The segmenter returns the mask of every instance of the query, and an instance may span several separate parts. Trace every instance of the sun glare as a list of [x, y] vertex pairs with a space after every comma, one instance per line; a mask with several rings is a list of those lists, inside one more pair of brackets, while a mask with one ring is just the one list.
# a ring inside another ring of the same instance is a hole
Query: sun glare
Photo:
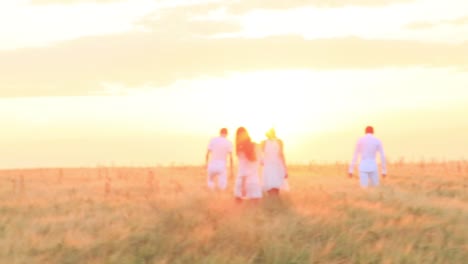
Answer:
[[[146, 124], [150, 119], [155, 124], [161, 123], [156, 120], [163, 120], [166, 127], [170, 126], [174, 129], [200, 134], [213, 134], [221, 127], [229, 127], [231, 137], [234, 137], [235, 131], [238, 127], [243, 126], [247, 128], [253, 140], [259, 142], [265, 138], [265, 132], [271, 128], [275, 128], [278, 135], [285, 139], [301, 131], [313, 131], [318, 129], [313, 122], [307, 122], [311, 115], [317, 118], [325, 116], [321, 111], [325, 108], [317, 96], [307, 96], [313, 94], [314, 90], [309, 83], [310, 73], [302, 73], [298, 71], [264, 71], [266, 72], [242, 73], [231, 74], [218, 78], [205, 78], [188, 81], [182, 81], [166, 88], [146, 89], [145, 91], [130, 95], [128, 105], [135, 117]], [[175, 120], [186, 120], [183, 122], [175, 122]]]

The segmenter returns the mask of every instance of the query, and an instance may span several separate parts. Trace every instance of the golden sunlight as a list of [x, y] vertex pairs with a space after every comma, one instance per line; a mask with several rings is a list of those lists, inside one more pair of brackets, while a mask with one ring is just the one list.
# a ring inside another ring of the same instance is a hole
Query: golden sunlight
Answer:
[[468, 159], [468, 0], [64, 0], [0, 0], [0, 263], [238, 263], [468, 263]]
[[170, 95], [174, 100], [182, 102], [185, 109], [192, 109], [188, 111], [183, 111], [185, 115], [198, 115], [202, 125], [214, 131], [212, 125], [228, 126], [234, 129], [240, 126], [246, 127], [254, 141], [261, 141], [265, 136], [265, 132], [274, 126], [280, 135], [286, 138], [300, 131], [321, 130], [312, 123], [305, 121], [311, 113], [323, 118], [327, 114], [321, 110], [326, 109], [319, 97], [314, 97], [315, 90], [310, 84], [311, 72], [293, 71], [265, 71], [248, 73], [227, 75], [222, 78], [203, 79], [182, 84]]

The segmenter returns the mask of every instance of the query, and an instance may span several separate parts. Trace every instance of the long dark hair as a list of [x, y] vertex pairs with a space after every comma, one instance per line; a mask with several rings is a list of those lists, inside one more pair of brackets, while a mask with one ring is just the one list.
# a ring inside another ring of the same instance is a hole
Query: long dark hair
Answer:
[[249, 161], [256, 161], [257, 157], [256, 156], [255, 148], [255, 144], [253, 143], [247, 130], [243, 127], [239, 127], [236, 132], [236, 150], [238, 157], [240, 153], [244, 153], [244, 154]]

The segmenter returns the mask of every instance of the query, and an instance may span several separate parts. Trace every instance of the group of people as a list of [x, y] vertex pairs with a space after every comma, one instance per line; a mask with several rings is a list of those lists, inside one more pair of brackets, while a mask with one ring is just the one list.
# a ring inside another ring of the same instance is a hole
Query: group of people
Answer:
[[[246, 128], [240, 127], [236, 130], [235, 145], [235, 151], [238, 161], [238, 168], [234, 186], [234, 194], [237, 201], [241, 201], [244, 199], [261, 199], [264, 193], [271, 195], [279, 195], [281, 189], [288, 189], [288, 172], [285, 159], [283, 141], [278, 138], [274, 129], [270, 129], [266, 134], [266, 139], [259, 144], [253, 142]], [[378, 153], [380, 156], [383, 177], [386, 177], [386, 163], [385, 156], [382, 144], [380, 140], [374, 136], [374, 127], [368, 126], [365, 130], [365, 136], [359, 139], [356, 145], [353, 158], [348, 171], [349, 177], [353, 177], [354, 170], [360, 158], [359, 167], [359, 171], [360, 185], [364, 188], [379, 185], [379, 171], [376, 159]], [[226, 128], [222, 128], [218, 137], [213, 138], [209, 143], [206, 155], [207, 181], [208, 188], [212, 190], [224, 190], [227, 188], [228, 176], [228, 167], [227, 160], [229, 160], [230, 175], [234, 175], [233, 168], [233, 145], [227, 137], [229, 132]]]
[[[258, 199], [262, 198], [264, 192], [273, 195], [278, 195], [281, 189], [286, 188], [288, 174], [284, 154], [282, 140], [277, 137], [274, 129], [269, 130], [266, 134], [266, 139], [260, 144], [253, 142], [246, 128], [240, 127], [236, 130], [235, 145], [235, 151], [238, 161], [238, 171], [234, 186], [234, 193], [236, 200], [240, 201], [243, 199]], [[208, 175], [207, 182], [208, 188], [213, 189], [225, 190], [227, 187], [227, 162], [228, 158], [230, 162], [230, 172], [233, 176], [233, 144], [227, 139], [228, 133], [228, 129], [224, 128], [220, 130], [220, 135], [212, 139], [209, 144], [206, 156], [206, 163]], [[260, 181], [260, 170], [262, 176]]]

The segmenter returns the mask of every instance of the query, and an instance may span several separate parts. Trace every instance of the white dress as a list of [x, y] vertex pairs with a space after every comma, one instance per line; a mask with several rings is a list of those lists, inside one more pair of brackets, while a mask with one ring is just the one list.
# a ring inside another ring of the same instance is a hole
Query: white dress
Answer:
[[272, 189], [282, 189], [286, 187], [285, 184], [286, 184], [285, 180], [286, 170], [280, 156], [281, 152], [281, 148], [279, 142], [276, 140], [265, 140], [263, 163], [264, 161], [263, 178], [263, 187], [266, 192]]
[[[238, 172], [235, 184], [235, 189], [234, 191], [235, 197], [250, 199], [262, 198], [262, 191], [259, 176], [259, 161], [249, 161], [242, 152], [238, 157]], [[245, 184], [243, 187], [243, 183]]]

